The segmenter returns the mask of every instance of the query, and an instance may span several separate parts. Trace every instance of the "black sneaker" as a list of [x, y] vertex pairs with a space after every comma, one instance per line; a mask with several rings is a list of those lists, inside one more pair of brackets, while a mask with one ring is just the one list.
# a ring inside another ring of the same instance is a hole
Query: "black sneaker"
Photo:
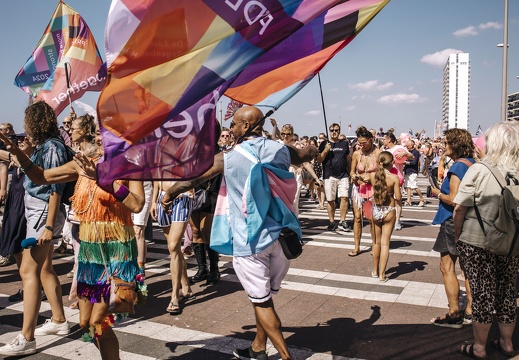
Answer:
[[20, 289], [18, 292], [8, 297], [8, 301], [11, 302], [17, 302], [23, 300], [23, 289]]
[[257, 352], [253, 351], [251, 347], [249, 347], [245, 349], [234, 349], [233, 354], [236, 358], [241, 359], [251, 359], [264, 360], [268, 360], [268, 356], [265, 350], [264, 350]]
[[338, 226], [334, 223], [336, 222], [330, 222], [327, 228], [328, 231], [334, 231], [337, 227]]
[[340, 225], [345, 232], [351, 232], [351, 229], [347, 223], [347, 221], [345, 220], [341, 222]]

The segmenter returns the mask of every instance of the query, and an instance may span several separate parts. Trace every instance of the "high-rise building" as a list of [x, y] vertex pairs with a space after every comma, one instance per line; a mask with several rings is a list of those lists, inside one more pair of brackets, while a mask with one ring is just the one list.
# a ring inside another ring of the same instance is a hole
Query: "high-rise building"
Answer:
[[512, 121], [512, 120], [519, 121], [519, 92], [517, 93], [509, 94], [508, 97], [507, 116], [507, 120]]
[[470, 87], [470, 65], [468, 53], [458, 53], [456, 54], [451, 54], [444, 68], [443, 85], [442, 114], [442, 122], [444, 130], [451, 128], [459, 128], [468, 130], [469, 124], [469, 109]]

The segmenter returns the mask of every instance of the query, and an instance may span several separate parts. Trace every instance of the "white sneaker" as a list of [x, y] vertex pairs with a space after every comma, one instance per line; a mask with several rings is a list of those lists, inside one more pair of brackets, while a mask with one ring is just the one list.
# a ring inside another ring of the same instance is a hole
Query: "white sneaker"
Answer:
[[394, 230], [398, 231], [402, 229], [402, 225], [401, 222], [396, 222], [394, 228]]
[[5, 266], [9, 264], [10, 263], [10, 259], [9, 257], [5, 257], [0, 255], [0, 266]]
[[70, 333], [70, 325], [67, 320], [63, 323], [58, 324], [53, 322], [52, 323], [52, 319], [47, 319], [43, 325], [35, 330], [35, 336], [54, 335], [66, 335]]
[[25, 337], [20, 333], [14, 340], [4, 346], [0, 347], [0, 355], [5, 356], [17, 356], [28, 355], [36, 353], [36, 340], [31, 341], [27, 341]]

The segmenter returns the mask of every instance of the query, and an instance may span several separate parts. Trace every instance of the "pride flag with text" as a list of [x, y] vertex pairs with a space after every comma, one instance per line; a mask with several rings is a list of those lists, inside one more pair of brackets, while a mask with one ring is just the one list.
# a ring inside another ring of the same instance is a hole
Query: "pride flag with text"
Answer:
[[[69, 104], [68, 97], [69, 92], [72, 101], [78, 99], [87, 91], [100, 91], [106, 83], [106, 70], [93, 36], [84, 19], [73, 9], [64, 2], [60, 1], [45, 31], [32, 54], [15, 78], [14, 84], [38, 100], [42, 100], [49, 104], [58, 115]], [[69, 74], [70, 87], [68, 89], [64, 63], [68, 63], [70, 67]]]
[[[333, 25], [325, 31], [327, 43], [333, 44], [347, 39], [347, 35], [340, 30], [336, 40], [332, 28], [335, 24], [329, 10], [341, 4], [352, 3], [356, 9], [382, 2], [371, 0], [225, 0], [220, 1], [208, 0], [112, 0], [106, 28], [106, 42], [109, 80], [98, 101], [98, 107], [105, 154], [98, 167], [99, 183], [104, 186], [119, 178], [134, 179], [185, 179], [195, 177], [207, 170], [212, 164], [217, 101], [230, 86], [236, 88], [291, 62], [294, 58], [280, 52], [278, 46], [302, 31], [307, 35], [303, 40], [309, 40], [311, 36], [324, 38], [322, 32], [326, 24]], [[296, 40], [299, 48], [295, 57], [302, 58], [317, 52], [329, 46], [302, 41], [299, 36]], [[256, 61], [261, 58], [270, 59], [260, 67]], [[359, 29], [357, 23], [347, 28]], [[278, 91], [267, 88], [263, 93]], [[255, 102], [237, 100], [249, 104]]]

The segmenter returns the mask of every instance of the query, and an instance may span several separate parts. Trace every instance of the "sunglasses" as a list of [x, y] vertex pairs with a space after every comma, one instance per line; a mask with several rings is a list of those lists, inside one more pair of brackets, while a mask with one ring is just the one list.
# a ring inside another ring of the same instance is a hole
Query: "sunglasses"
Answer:
[[333, 132], [338, 132], [341, 130], [339, 129], [331, 129], [328, 131]]
[[219, 137], [228, 138], [231, 136], [229, 135], [222, 135]]
[[285, 137], [292, 136], [292, 133], [280, 133], [280, 135]]
[[64, 125], [68, 125], [72, 123], [71, 121], [63, 121], [62, 124]]

